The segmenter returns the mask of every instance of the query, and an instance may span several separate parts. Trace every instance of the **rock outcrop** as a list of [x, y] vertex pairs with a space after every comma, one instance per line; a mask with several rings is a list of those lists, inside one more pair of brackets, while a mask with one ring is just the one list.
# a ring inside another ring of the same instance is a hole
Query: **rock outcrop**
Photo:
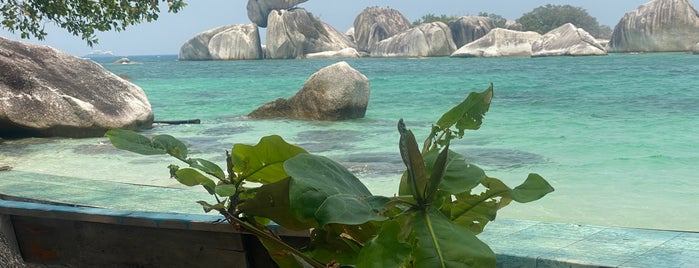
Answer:
[[524, 31], [524, 28], [522, 24], [514, 20], [506, 20], [504, 27], [505, 29], [519, 31]]
[[692, 53], [695, 54], [699, 54], [699, 43], [697, 43], [693, 48]]
[[660, 52], [691, 51], [693, 47], [699, 40], [699, 15], [688, 0], [655, 0], [638, 7], [635, 11], [627, 12], [614, 29], [609, 45], [608, 52]]
[[261, 119], [280, 118], [287, 118], [301, 120], [340, 120], [361, 118], [365, 115], [370, 93], [370, 88], [368, 78], [344, 62], [340, 62], [324, 68], [313, 74], [306, 82], [301, 90], [295, 95], [289, 99], [281, 98], [263, 105], [251, 113], [248, 117]]
[[495, 24], [491, 18], [479, 16], [463, 16], [455, 20], [449, 22], [448, 25], [451, 30], [456, 47], [459, 48], [486, 35], [490, 31], [495, 28]]
[[453, 57], [501, 57], [524, 56], [531, 56], [532, 52], [532, 43], [541, 38], [541, 34], [534, 32], [525, 32], [515, 31], [499, 28], [492, 30], [485, 36], [460, 48], [451, 55]]
[[576, 26], [570, 23], [567, 23], [545, 34], [538, 40], [532, 43], [532, 56], [536, 57], [551, 56], [582, 56], [607, 55], [606, 50], [603, 45], [598, 42], [595, 38], [583, 29]]
[[378, 42], [400, 33], [404, 32], [411, 27], [411, 23], [397, 10], [389, 8], [373, 7], [365, 8], [355, 19], [354, 24], [354, 35], [357, 46], [360, 51], [370, 52]]
[[39, 46], [10, 40], [0, 37], [0, 104], [0, 136], [11, 137], [48, 136], [79, 137], [94, 137], [103, 136], [108, 129], [138, 129], [151, 127], [153, 120], [153, 114], [149, 101], [141, 88], [111, 73], [93, 61], [79, 58], [46, 46]]
[[181, 46], [178, 59], [182, 60], [241, 60], [262, 59], [263, 53], [260, 42], [260, 37], [258, 28], [253, 24], [239, 24], [237, 25], [229, 25], [216, 28], [200, 33], [189, 39]]
[[247, 7], [247, 11], [248, 17], [252, 22], [260, 27], [267, 27], [269, 13], [275, 10], [287, 10], [295, 7], [299, 4], [309, 0], [248, 0]]
[[405, 32], [381, 41], [374, 48], [369, 54], [373, 57], [425, 57], [448, 56], [457, 49], [453, 40], [450, 28], [442, 22], [434, 22], [432, 23], [425, 23], [410, 29]]
[[354, 48], [354, 43], [350, 41], [348, 37], [327, 24], [322, 22], [313, 16], [304, 9], [295, 9], [291, 10], [275, 10], [270, 13], [268, 19], [268, 25], [266, 41], [266, 58], [277, 59], [285, 59], [302, 58], [307, 54], [329, 51], [338, 51], [349, 47]]

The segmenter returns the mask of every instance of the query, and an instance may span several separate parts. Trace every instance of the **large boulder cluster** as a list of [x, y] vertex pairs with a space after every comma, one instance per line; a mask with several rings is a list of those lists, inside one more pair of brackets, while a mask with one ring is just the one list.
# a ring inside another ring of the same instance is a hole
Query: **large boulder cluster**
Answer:
[[[542, 35], [523, 31], [522, 25], [512, 20], [507, 20], [503, 29], [497, 28], [492, 18], [477, 16], [463, 16], [446, 23], [436, 22], [414, 25], [396, 9], [381, 7], [368, 7], [355, 17], [353, 27], [343, 34], [298, 6], [308, 0], [249, 0], [247, 6], [248, 16], [253, 24], [238, 27], [226, 26], [201, 33], [186, 42], [180, 52], [180, 60], [248, 59], [346, 58], [367, 56], [374, 57], [430, 57], [443, 56], [462, 57], [547, 56], [578, 56], [605, 55], [609, 52], [640, 52], [697, 51], [695, 47], [699, 41], [699, 14], [687, 0], [654, 0], [626, 14], [615, 28], [611, 40], [598, 40], [583, 29], [569, 23]], [[266, 46], [259, 43], [259, 34], [255, 27], [267, 27]], [[261, 47], [267, 47], [264, 54]]]

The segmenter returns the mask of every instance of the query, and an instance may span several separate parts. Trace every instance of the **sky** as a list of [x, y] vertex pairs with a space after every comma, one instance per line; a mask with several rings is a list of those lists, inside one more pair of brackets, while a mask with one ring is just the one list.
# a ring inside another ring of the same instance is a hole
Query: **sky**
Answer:
[[[156, 55], [177, 54], [181, 45], [188, 39], [200, 32], [220, 26], [231, 24], [250, 24], [246, 11], [247, 0], [187, 0], [188, 6], [176, 14], [163, 13], [157, 21], [133, 26], [122, 32], [106, 32], [96, 33], [100, 43], [91, 48], [82, 40], [51, 24], [46, 25], [48, 35], [44, 41], [34, 39], [24, 40], [32, 43], [48, 45], [77, 56], [83, 56], [94, 50], [109, 50], [120, 56], [143, 55]], [[310, 0], [299, 5], [343, 33], [352, 27], [354, 19], [364, 8], [372, 6], [390, 7], [398, 10], [412, 22], [426, 14], [463, 16], [468, 15], [476, 15], [481, 12], [495, 13], [509, 19], [517, 19], [523, 14], [531, 11], [537, 7], [548, 4], [569, 5], [583, 8], [592, 16], [598, 19], [599, 23], [613, 28], [626, 13], [635, 9], [650, 0], [594, 0], [576, 1], [554, 0], [472, 0], [468, 1], [444, 0], [419, 1], [415, 0], [351, 0], [347, 1], [331, 0]], [[0, 36], [12, 39], [19, 40], [19, 33], [12, 34], [0, 28]], [[692, 6], [699, 0], [691, 0]], [[160, 9], [166, 11], [165, 7]]]

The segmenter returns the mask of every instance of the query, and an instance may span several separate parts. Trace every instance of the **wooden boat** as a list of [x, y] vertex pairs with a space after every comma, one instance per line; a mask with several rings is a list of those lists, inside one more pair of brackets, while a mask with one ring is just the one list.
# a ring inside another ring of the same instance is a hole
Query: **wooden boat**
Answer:
[[[0, 200], [0, 229], [9, 242], [9, 246], [20, 252], [24, 262], [51, 267], [276, 267], [262, 246], [254, 236], [237, 230], [227, 223], [222, 222], [222, 216], [198, 214], [162, 213], [119, 210], [22, 201]], [[287, 231], [276, 226], [269, 226], [287, 242], [302, 245], [308, 238], [308, 233]]]

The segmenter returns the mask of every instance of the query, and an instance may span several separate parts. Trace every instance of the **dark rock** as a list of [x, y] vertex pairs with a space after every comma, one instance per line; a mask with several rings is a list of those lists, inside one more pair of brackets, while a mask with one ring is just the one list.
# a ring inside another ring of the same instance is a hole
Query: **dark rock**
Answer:
[[457, 48], [476, 40], [484, 36], [493, 29], [495, 28], [495, 24], [491, 18], [479, 16], [463, 16], [455, 20], [449, 22], [448, 25], [451, 30], [454, 42]]
[[595, 38], [583, 29], [577, 27], [570, 23], [567, 23], [545, 34], [538, 40], [532, 43], [532, 56], [536, 57], [549, 56], [580, 56], [607, 55], [606, 51], [603, 45], [598, 42]]
[[694, 46], [699, 40], [699, 15], [688, 0], [655, 0], [638, 7], [635, 11], [627, 12], [614, 29], [609, 45], [608, 52], [661, 52], [692, 51]]
[[327, 24], [322, 22], [309, 13], [304, 9], [295, 9], [291, 10], [276, 10], [271, 12], [268, 17], [268, 25], [266, 41], [266, 58], [277, 59], [285, 59], [302, 58], [307, 54], [317, 53], [329, 51], [339, 51], [346, 48], [354, 48], [355, 46], [347, 36]]
[[410, 29], [403, 33], [393, 36], [378, 43], [370, 53], [371, 57], [425, 57], [448, 56], [457, 49], [454, 43], [451, 32], [448, 26], [442, 22], [434, 22], [432, 23], [426, 23]]
[[79, 58], [46, 46], [39, 46], [10, 40], [0, 37], [0, 101], [0, 135], [7, 137], [50, 136], [79, 137], [90, 137], [103, 136], [108, 129], [138, 129], [152, 127], [153, 115], [149, 101], [141, 88], [111, 73], [93, 61]]
[[267, 27], [269, 13], [275, 10], [285, 10], [290, 9], [295, 7], [299, 4], [309, 0], [249, 0], [247, 6], [247, 11], [248, 17], [252, 22], [260, 27]]
[[411, 23], [397, 10], [389, 8], [374, 7], [370, 7], [363, 10], [356, 18], [354, 22], [354, 35], [357, 46], [360, 51], [370, 52], [378, 42], [403, 32], [411, 28]]
[[504, 27], [505, 29], [517, 31], [524, 31], [524, 28], [522, 24], [514, 20], [506, 20]]
[[361, 118], [365, 115], [370, 93], [369, 81], [364, 75], [351, 67], [345, 62], [340, 62], [321, 69], [310, 77], [299, 92], [289, 99], [281, 98], [262, 106], [250, 113], [248, 117], [261, 119], [278, 118], [286, 118], [302, 120], [340, 120]]

